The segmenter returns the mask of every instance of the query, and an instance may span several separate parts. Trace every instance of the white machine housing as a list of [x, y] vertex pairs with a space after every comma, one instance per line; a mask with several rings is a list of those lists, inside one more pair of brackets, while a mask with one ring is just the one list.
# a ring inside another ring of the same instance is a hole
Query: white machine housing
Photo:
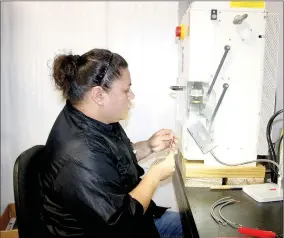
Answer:
[[[279, 14], [269, 13], [263, 8], [240, 8], [232, 7], [229, 1], [195, 1], [190, 6], [181, 20], [187, 30], [185, 38], [178, 40], [179, 48], [179, 76], [176, 83], [184, 90], [177, 92], [177, 130], [180, 141], [180, 150], [184, 158], [190, 160], [203, 160], [205, 165], [215, 165], [222, 166], [209, 153], [203, 154], [187, 130], [195, 121], [200, 121], [209, 132], [210, 119], [220, 97], [225, 83], [229, 85], [215, 118], [210, 129], [210, 133], [217, 146], [214, 150], [215, 155], [221, 160], [228, 163], [238, 163], [256, 159], [258, 155], [266, 155], [268, 151], [266, 136], [266, 126], [269, 119], [274, 112], [278, 59], [280, 18]], [[225, 51], [224, 46], [229, 46], [230, 48], [218, 75], [210, 96], [205, 97]], [[211, 20], [212, 10], [217, 10], [217, 19]], [[241, 17], [245, 18], [239, 24], [233, 21]]]

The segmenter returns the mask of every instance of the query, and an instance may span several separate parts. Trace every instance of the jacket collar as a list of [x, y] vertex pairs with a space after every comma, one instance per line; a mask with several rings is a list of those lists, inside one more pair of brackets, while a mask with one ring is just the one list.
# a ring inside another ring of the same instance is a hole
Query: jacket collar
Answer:
[[105, 133], [108, 133], [115, 132], [118, 123], [116, 123], [106, 124], [102, 122], [95, 119], [89, 117], [77, 109], [67, 100], [66, 102], [65, 109], [69, 115], [71, 115], [74, 120], [78, 123], [79, 122], [81, 127], [82, 126], [84, 129], [93, 130], [99, 130]]

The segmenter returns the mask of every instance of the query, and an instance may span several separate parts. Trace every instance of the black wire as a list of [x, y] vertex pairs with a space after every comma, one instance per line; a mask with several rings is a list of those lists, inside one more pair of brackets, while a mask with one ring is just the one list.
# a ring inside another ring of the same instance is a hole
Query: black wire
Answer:
[[[278, 150], [276, 155], [277, 157], [277, 163], [279, 163], [280, 153], [280, 146], [279, 146], [281, 143], [282, 138], [283, 140], [283, 134], [282, 136], [273, 143], [272, 142], [274, 150], [276, 149], [276, 147], [278, 142]], [[275, 178], [276, 175], [277, 177], [277, 171], [275, 170], [275, 166], [271, 166], [273, 165], [270, 163], [266, 164], [269, 166], [270, 170], [269, 172], [266, 172], [270, 174], [270, 176]], [[271, 172], [272, 170], [273, 172]], [[274, 172], [274, 174], [272, 173]]]
[[277, 162], [280, 163], [280, 149], [283, 138], [283, 135], [282, 135], [279, 140], [278, 148], [277, 153]]
[[[274, 147], [272, 144], [271, 139], [271, 135], [272, 125], [275, 118], [282, 112], [283, 112], [283, 109], [275, 113], [270, 119], [268, 123], [267, 130], [267, 138], [269, 149], [269, 153], [270, 157], [273, 161], [277, 162], [277, 158]], [[276, 167], [274, 165], [270, 167], [273, 168], [272, 178], [272, 182], [277, 182], [277, 176]]]
[[[278, 114], [280, 112], [276, 112], [270, 119], [267, 125], [266, 135], [268, 144], [269, 150], [270, 159], [276, 162], [276, 156], [275, 152], [274, 147], [271, 140], [271, 132], [272, 124], [275, 118]], [[270, 165], [270, 166], [273, 171], [271, 173], [271, 181], [275, 183], [276, 182], [276, 178], [277, 174], [276, 169], [273, 165]]]
[[[281, 113], [283, 113], [283, 109], [282, 109], [278, 111], [269, 119], [266, 130], [266, 136], [268, 144], [269, 150], [270, 159], [276, 162], [277, 162], [277, 159], [275, 151], [273, 144], [271, 140], [271, 134], [272, 124], [275, 118]], [[277, 183], [277, 170], [276, 166], [272, 165], [270, 165], [273, 171], [273, 173], [271, 170], [271, 180], [273, 183]]]
[[[267, 136], [268, 134], [270, 139], [267, 139], [268, 143], [269, 151], [268, 150], [269, 154], [269, 158], [274, 161], [274, 159], [271, 149], [270, 145], [269, 140], [271, 141], [271, 136], [270, 138], [271, 131], [271, 127], [272, 123], [268, 123], [270, 130], [269, 128], [269, 132], [266, 132]], [[270, 172], [271, 181], [274, 182], [275, 182], [275, 178], [277, 174], [277, 172], [275, 166], [271, 165], [273, 164], [268, 164], [269, 167], [271, 171]], [[275, 143], [273, 146], [273, 149], [275, 149]]]

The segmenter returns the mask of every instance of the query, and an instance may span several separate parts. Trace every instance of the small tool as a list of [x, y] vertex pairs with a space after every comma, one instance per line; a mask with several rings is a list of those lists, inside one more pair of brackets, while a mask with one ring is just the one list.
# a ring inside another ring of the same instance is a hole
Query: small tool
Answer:
[[239, 227], [238, 230], [239, 233], [245, 235], [249, 235], [254, 237], [265, 238], [274, 238], [276, 237], [276, 233], [275, 232], [263, 230], [251, 228], [245, 227]]
[[242, 190], [243, 187], [242, 186], [228, 185], [222, 185], [218, 186], [212, 186], [211, 185], [210, 190]]
[[171, 149], [173, 142], [174, 138], [172, 139], [171, 140], [169, 148]]

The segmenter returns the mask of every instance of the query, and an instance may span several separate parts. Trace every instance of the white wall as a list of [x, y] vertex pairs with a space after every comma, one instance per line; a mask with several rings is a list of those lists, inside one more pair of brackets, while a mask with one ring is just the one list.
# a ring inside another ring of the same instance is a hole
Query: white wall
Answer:
[[[177, 75], [177, 57], [174, 32], [178, 19], [178, 3], [173, 2], [54, 2], [3, 2], [1, 12], [2, 23], [1, 32], [2, 41], [1, 62], [1, 203], [2, 212], [7, 203], [13, 202], [13, 188], [12, 173], [15, 160], [22, 151], [36, 144], [44, 144], [55, 119], [64, 105], [59, 92], [55, 91], [50, 76], [50, 69], [54, 54], [71, 49], [74, 54], [81, 54], [93, 48], [107, 48], [124, 56], [128, 62], [132, 77], [133, 89], [136, 95], [131, 118], [123, 124], [130, 138], [134, 142], [146, 139], [157, 130], [163, 127], [174, 129], [174, 101], [170, 96], [169, 86], [175, 83]], [[155, 199], [161, 204], [171, 206], [176, 209], [172, 186], [169, 181], [156, 192]]]

